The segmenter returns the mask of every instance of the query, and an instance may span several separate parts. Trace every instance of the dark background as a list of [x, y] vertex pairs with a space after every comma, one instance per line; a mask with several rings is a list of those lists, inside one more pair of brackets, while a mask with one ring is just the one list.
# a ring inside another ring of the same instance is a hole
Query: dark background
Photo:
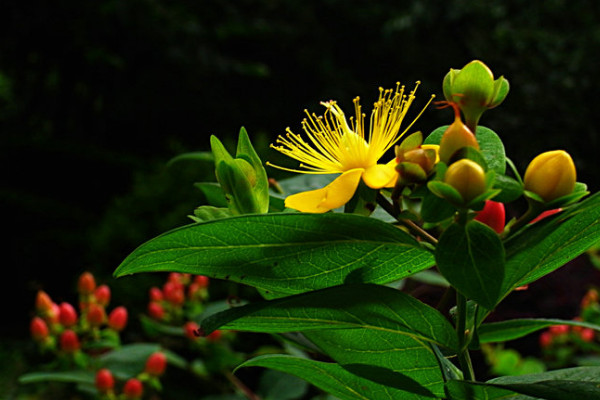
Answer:
[[[536, 153], [561, 147], [575, 158], [580, 181], [586, 182], [592, 191], [598, 191], [598, 109], [600, 36], [600, 4], [596, 1], [441, 1], [429, 0], [377, 1], [172, 0], [26, 1], [9, 0], [3, 4], [0, 20], [0, 159], [2, 219], [3, 316], [0, 337], [24, 338], [37, 289], [45, 289], [57, 301], [70, 300], [78, 274], [87, 269], [142, 305], [144, 300], [128, 288], [152, 277], [132, 277], [113, 281], [110, 276], [121, 260], [142, 242], [170, 228], [189, 222], [186, 217], [202, 199], [191, 183], [211, 178], [212, 166], [185, 162], [168, 169], [165, 162], [182, 152], [209, 150], [209, 135], [214, 134], [225, 140], [235, 137], [244, 124], [264, 160], [278, 157], [267, 145], [289, 125], [298, 132], [304, 109], [322, 112], [317, 102], [334, 98], [347, 108], [354, 96], [360, 95], [367, 110], [376, 97], [378, 86], [391, 87], [399, 80], [411, 87], [416, 80], [423, 81], [415, 108], [423, 105], [431, 92], [441, 97], [441, 80], [450, 68], [460, 68], [472, 59], [482, 60], [511, 83], [510, 95], [500, 107], [485, 114], [481, 122], [501, 135], [510, 155], [522, 172]], [[571, 318], [590, 280], [598, 282], [598, 276], [585, 261], [558, 280], [541, 283], [549, 297], [559, 289], [569, 288], [560, 301], [540, 301], [542, 315]], [[430, 107], [415, 127], [426, 133], [451, 120], [451, 112]], [[520, 295], [529, 302], [540, 297]]]

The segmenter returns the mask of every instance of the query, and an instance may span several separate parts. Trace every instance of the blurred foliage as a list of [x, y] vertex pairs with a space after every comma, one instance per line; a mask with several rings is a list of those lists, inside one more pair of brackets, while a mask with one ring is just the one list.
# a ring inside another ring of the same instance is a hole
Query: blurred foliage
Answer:
[[[459, 68], [471, 59], [480, 59], [511, 80], [511, 91], [500, 112], [483, 117], [482, 125], [504, 127], [500, 135], [522, 171], [536, 151], [567, 148], [577, 164], [580, 179], [598, 191], [596, 148], [600, 143], [593, 100], [600, 84], [593, 61], [600, 49], [600, 4], [591, 0], [528, 2], [514, 1], [418, 0], [369, 2], [333, 0], [204, 0], [144, 0], [81, 2], [71, 0], [12, 2], [5, 4], [0, 25], [0, 164], [2, 183], [0, 203], [5, 211], [4, 229], [13, 233], [5, 241], [5, 263], [10, 271], [6, 280], [29, 299], [38, 288], [67, 294], [81, 271], [88, 269], [108, 278], [119, 261], [141, 242], [172, 227], [190, 222], [185, 216], [204, 200], [192, 182], [210, 180], [213, 166], [192, 164], [164, 168], [167, 160], [183, 152], [209, 150], [208, 134], [234, 138], [242, 124], [247, 128], [262, 159], [278, 160], [266, 145], [288, 126], [298, 131], [304, 108], [320, 113], [319, 101], [334, 98], [347, 105], [359, 93], [367, 103], [376, 99], [378, 85], [389, 87], [399, 80], [410, 86], [416, 79], [423, 82], [418, 100], [423, 103], [438, 87], [449, 68]], [[27, 326], [29, 303], [7, 310], [14, 324], [3, 324], [1, 334], [20, 335]], [[415, 127], [427, 132], [447, 121], [448, 115], [431, 107]], [[126, 291], [133, 279], [127, 278], [116, 284]], [[2, 300], [11, 301], [11, 292], [6, 290]]]

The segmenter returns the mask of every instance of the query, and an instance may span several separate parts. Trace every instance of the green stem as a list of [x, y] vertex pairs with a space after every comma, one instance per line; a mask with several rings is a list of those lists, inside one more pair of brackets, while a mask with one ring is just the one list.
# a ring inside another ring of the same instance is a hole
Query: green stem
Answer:
[[504, 236], [507, 237], [515, 233], [524, 226], [529, 223], [539, 215], [544, 208], [542, 204], [529, 200], [528, 203], [528, 208], [526, 212], [513, 224], [509, 228], [505, 233]]
[[420, 237], [435, 246], [438, 242], [436, 238], [431, 235], [418, 225], [412, 221], [408, 219], [401, 218], [398, 213], [395, 209], [392, 204], [389, 203], [381, 193], [378, 193], [376, 199], [378, 204], [389, 214], [394, 217], [397, 221], [401, 223], [410, 230], [414, 234], [419, 237]]
[[457, 298], [456, 331], [459, 342], [459, 347], [458, 358], [461, 370], [462, 370], [465, 380], [476, 381], [468, 348], [469, 341], [468, 340], [468, 336], [465, 331], [466, 329], [466, 315], [467, 307], [466, 298], [457, 291]]

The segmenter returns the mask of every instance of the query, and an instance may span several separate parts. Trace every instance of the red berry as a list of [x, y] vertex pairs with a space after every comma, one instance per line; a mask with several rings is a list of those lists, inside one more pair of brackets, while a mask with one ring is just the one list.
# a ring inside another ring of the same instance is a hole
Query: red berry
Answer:
[[175, 282], [167, 282], [163, 287], [163, 293], [165, 300], [166, 300], [174, 305], [180, 305], [184, 303], [185, 299], [184, 287], [182, 284]]
[[146, 362], [145, 367], [145, 372], [151, 375], [155, 376], [159, 376], [163, 374], [166, 368], [167, 359], [164, 353], [160, 352], [157, 352], [150, 355]]
[[57, 323], [59, 322], [60, 314], [60, 308], [56, 303], [52, 303], [51, 310], [47, 313], [45, 317], [47, 321], [53, 324]]
[[38, 341], [42, 341], [48, 337], [49, 331], [48, 327], [46, 323], [42, 318], [38, 317], [34, 317], [30, 324], [30, 333], [34, 340]]
[[135, 378], [130, 378], [125, 384], [123, 388], [123, 392], [128, 399], [137, 399], [141, 397], [143, 393], [143, 387], [142, 382]]
[[87, 320], [93, 327], [98, 327], [104, 323], [106, 319], [106, 315], [104, 307], [98, 304], [90, 304], [87, 313]]
[[79, 277], [78, 284], [78, 292], [81, 294], [92, 294], [96, 288], [96, 284], [94, 276], [89, 272], [85, 272]]
[[163, 319], [165, 314], [164, 309], [158, 302], [150, 302], [148, 305], [148, 314], [153, 318], [158, 320], [162, 320]]
[[62, 325], [66, 327], [70, 327], [76, 324], [78, 319], [77, 313], [74, 307], [68, 303], [64, 302], [59, 305], [59, 320]]
[[582, 340], [586, 342], [591, 342], [594, 340], [595, 334], [594, 330], [593, 330], [589, 328], [584, 328], [579, 333]]
[[149, 295], [150, 301], [162, 301], [163, 299], [163, 294], [161, 290], [157, 287], [151, 287], [149, 291]]
[[567, 325], [557, 325], [549, 327], [549, 331], [555, 336], [558, 336], [566, 334], [569, 332], [569, 326]]
[[504, 229], [505, 221], [505, 208], [503, 203], [487, 200], [483, 209], [477, 213], [477, 215], [474, 219], [487, 225], [493, 229], [498, 233], [502, 233]]
[[545, 331], [540, 335], [539, 340], [540, 346], [543, 348], [547, 348], [552, 344], [553, 340], [553, 336], [551, 332], [549, 331]]
[[192, 340], [196, 340], [197, 339], [199, 335], [198, 334], [200, 331], [200, 326], [196, 323], [192, 321], [188, 321], [184, 326], [184, 333], [186, 337]]
[[36, 309], [42, 316], [46, 316], [52, 310], [53, 302], [50, 297], [46, 292], [40, 290], [37, 292], [35, 304]]
[[222, 331], [218, 330], [213, 331], [213, 332], [206, 336], [206, 339], [211, 342], [215, 342], [219, 340], [220, 339], [222, 335]]
[[110, 370], [106, 369], [100, 369], [96, 374], [95, 381], [95, 385], [98, 391], [104, 394], [110, 391], [114, 388], [114, 382], [115, 384], [114, 378]]
[[109, 327], [117, 331], [120, 331], [124, 329], [127, 323], [128, 317], [127, 309], [123, 306], [119, 306], [112, 310], [108, 317], [108, 323]]
[[97, 303], [103, 306], [107, 306], [110, 302], [111, 294], [110, 288], [106, 285], [102, 285], [98, 287], [97, 287], [94, 292], [94, 297]]
[[79, 339], [76, 333], [72, 330], [68, 329], [63, 332], [60, 337], [60, 348], [64, 351], [68, 353], [72, 353], [76, 351], [80, 348], [80, 344]]
[[209, 279], [207, 276], [201, 275], [197, 275], [194, 280], [194, 282], [198, 284], [201, 288], [205, 288], [209, 286]]

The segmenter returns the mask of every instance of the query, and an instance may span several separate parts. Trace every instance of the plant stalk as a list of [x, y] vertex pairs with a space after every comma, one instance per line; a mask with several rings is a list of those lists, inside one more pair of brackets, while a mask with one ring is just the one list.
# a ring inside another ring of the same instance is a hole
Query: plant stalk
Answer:
[[471, 381], [475, 381], [475, 376], [469, 352], [468, 347], [468, 335], [466, 335], [466, 317], [467, 305], [465, 296], [464, 296], [457, 291], [457, 303], [456, 326], [456, 330], [459, 342], [459, 347], [458, 358], [461, 370], [462, 370], [465, 380]]

